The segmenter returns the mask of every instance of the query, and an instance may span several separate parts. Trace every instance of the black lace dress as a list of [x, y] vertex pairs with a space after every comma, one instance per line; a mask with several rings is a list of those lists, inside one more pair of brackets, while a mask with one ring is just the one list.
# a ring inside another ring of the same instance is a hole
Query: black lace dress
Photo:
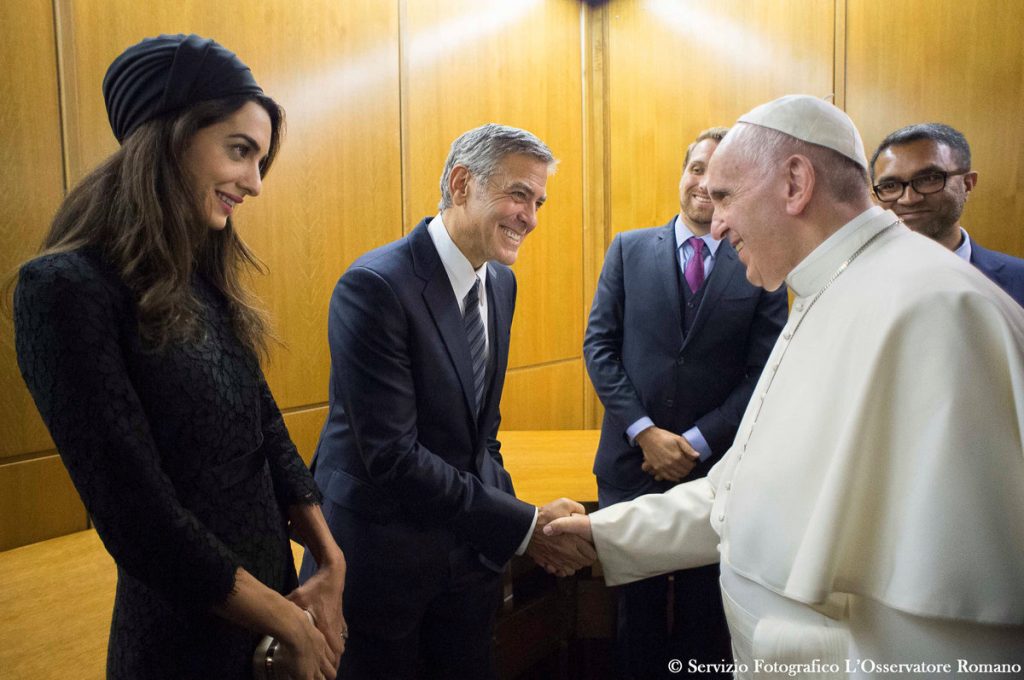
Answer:
[[233, 588], [235, 569], [241, 566], [271, 588], [285, 594], [297, 585], [283, 512], [289, 505], [320, 503], [320, 494], [290, 439], [255, 356], [235, 338], [222, 295], [198, 276], [193, 287], [201, 304], [204, 339], [153, 353], [141, 345], [131, 295], [115, 274], [90, 250], [37, 258], [22, 268], [15, 296], [16, 346], [19, 366], [61, 456], [105, 546], [117, 563], [118, 579], [108, 650], [108, 678], [122, 679], [251, 678], [251, 655], [260, 637], [208, 613], [210, 606], [224, 601]]

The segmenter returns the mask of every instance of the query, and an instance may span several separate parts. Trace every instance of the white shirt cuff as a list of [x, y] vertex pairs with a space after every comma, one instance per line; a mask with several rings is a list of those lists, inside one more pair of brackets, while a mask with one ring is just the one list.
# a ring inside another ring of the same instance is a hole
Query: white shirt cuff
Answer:
[[713, 454], [709, 445], [697, 426], [693, 427], [681, 434], [699, 454], [700, 461], [705, 461]]
[[636, 436], [649, 427], [655, 426], [653, 422], [649, 417], [645, 416], [636, 421], [627, 428], [625, 433], [628, 443], [632, 446], [636, 446]]
[[539, 512], [537, 508], [535, 507], [534, 517], [529, 529], [515, 553], [517, 555], [522, 555], [524, 554], [534, 532], [538, 518]]

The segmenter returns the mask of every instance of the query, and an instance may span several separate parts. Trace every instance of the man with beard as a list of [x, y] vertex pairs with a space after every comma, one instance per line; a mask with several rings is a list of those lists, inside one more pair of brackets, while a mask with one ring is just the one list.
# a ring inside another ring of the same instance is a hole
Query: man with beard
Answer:
[[1024, 306], [1024, 260], [984, 248], [972, 239], [960, 224], [960, 218], [969, 194], [977, 183], [978, 173], [972, 170], [970, 148], [963, 134], [949, 126], [937, 123], [909, 125], [888, 135], [872, 156], [871, 167], [874, 193], [880, 204], [900, 216], [908, 227], [933, 239], [976, 267], [1003, 289], [1020, 304]]
[[[787, 314], [785, 288], [770, 294], [745, 280], [743, 267], [730, 243], [710, 236], [713, 208], [705, 187], [705, 168], [728, 129], [713, 128], [701, 133], [687, 150], [679, 187], [681, 212], [662, 226], [624, 232], [616, 237], [608, 251], [593, 304], [583, 347], [590, 377], [606, 410], [595, 465], [601, 507], [669, 489], [682, 481], [704, 477], [731, 444], [744, 409]], [[731, 657], [730, 643], [718, 588], [718, 566], [711, 565], [677, 572], [672, 582], [672, 623], [669, 627], [669, 575], [659, 576], [624, 586], [619, 590], [618, 629], [618, 661], [621, 677], [642, 679], [666, 676], [669, 659], [717, 661]]]

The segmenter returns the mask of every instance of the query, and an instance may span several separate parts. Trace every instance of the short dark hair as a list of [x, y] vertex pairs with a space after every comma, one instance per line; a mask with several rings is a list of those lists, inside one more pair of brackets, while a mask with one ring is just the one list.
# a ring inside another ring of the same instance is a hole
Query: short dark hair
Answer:
[[721, 142], [729, 131], [729, 127], [712, 127], [701, 132], [693, 142], [688, 147], [684, 159], [683, 168], [684, 172], [694, 148], [701, 142], [705, 140], [710, 139], [716, 142], [716, 144]]
[[918, 123], [901, 128], [889, 134], [880, 144], [871, 157], [869, 167], [872, 183], [875, 179], [875, 163], [881, 152], [892, 146], [907, 144], [921, 140], [928, 140], [946, 145], [953, 153], [958, 166], [962, 169], [969, 169], [971, 165], [971, 154], [969, 145], [964, 135], [959, 131], [948, 125], [940, 123]]

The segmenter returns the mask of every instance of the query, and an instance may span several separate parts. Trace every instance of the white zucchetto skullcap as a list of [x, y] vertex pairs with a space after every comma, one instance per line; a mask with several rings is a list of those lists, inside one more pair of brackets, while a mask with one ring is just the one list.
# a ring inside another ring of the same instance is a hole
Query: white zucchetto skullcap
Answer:
[[866, 170], [868, 166], [862, 141], [857, 129], [847, 114], [832, 104], [819, 98], [808, 95], [787, 95], [757, 107], [740, 117], [737, 122], [758, 125], [778, 131], [806, 142], [829, 148], [851, 159]]

